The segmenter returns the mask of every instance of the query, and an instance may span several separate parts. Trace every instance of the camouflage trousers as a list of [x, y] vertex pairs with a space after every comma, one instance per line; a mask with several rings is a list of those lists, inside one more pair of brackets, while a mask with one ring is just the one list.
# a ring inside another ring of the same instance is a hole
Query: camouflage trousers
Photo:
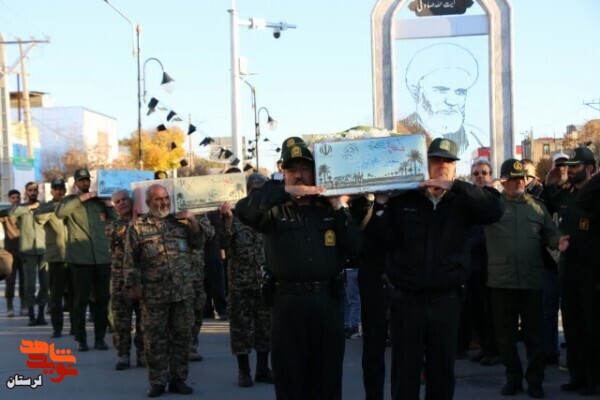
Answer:
[[191, 332], [194, 321], [192, 306], [192, 299], [182, 301], [162, 304], [149, 304], [142, 301], [142, 326], [144, 334], [144, 345], [150, 385], [164, 385], [173, 380], [186, 380], [188, 375], [188, 356], [191, 340]]
[[204, 290], [204, 284], [202, 279], [201, 281], [193, 283], [194, 289], [193, 311], [194, 317], [194, 323], [192, 327], [192, 340], [191, 349], [196, 349], [199, 343], [199, 334], [202, 326], [203, 320], [203, 309], [206, 302], [206, 294]]
[[230, 336], [232, 353], [235, 355], [249, 354], [253, 348], [258, 352], [270, 352], [270, 346], [271, 311], [263, 302], [260, 289], [245, 289], [239, 290], [233, 287], [230, 287], [228, 298], [228, 311], [230, 319]]
[[119, 357], [124, 356], [129, 356], [131, 347], [133, 315], [135, 314], [135, 334], [133, 340], [138, 358], [143, 358], [144, 351], [143, 344], [143, 335], [141, 319], [141, 306], [139, 301], [132, 301], [127, 290], [123, 288], [118, 288], [112, 287], [111, 304], [113, 331], [113, 343]]

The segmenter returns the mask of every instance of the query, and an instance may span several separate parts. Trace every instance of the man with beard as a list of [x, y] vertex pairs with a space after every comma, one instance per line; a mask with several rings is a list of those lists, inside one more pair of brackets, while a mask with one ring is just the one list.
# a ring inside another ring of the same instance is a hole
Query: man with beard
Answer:
[[[24, 304], [28, 309], [29, 321], [27, 326], [42, 325], [47, 325], [44, 315], [44, 309], [48, 301], [48, 272], [47, 265], [44, 259], [45, 249], [45, 234], [43, 226], [35, 221], [34, 210], [38, 208], [40, 204], [38, 200], [39, 188], [36, 182], [28, 182], [25, 187], [25, 194], [27, 198], [27, 202], [9, 209], [0, 211], [0, 217], [9, 217], [16, 218], [20, 232], [20, 254], [23, 261], [24, 291]], [[36, 277], [39, 277], [39, 290], [36, 297]], [[36, 318], [34, 307], [36, 303], [38, 307], [38, 313]]]
[[192, 303], [193, 297], [193, 250], [201, 247], [201, 228], [193, 214], [187, 210], [174, 214], [170, 213], [170, 197], [164, 186], [155, 183], [146, 190], [146, 202], [149, 208], [148, 214], [139, 217], [132, 221], [126, 233], [124, 266], [125, 286], [128, 290], [132, 301], [141, 300], [142, 316], [142, 326], [144, 333], [144, 345], [150, 385], [148, 397], [157, 397], [164, 393], [166, 385], [169, 382], [169, 391], [184, 394], [191, 394], [194, 389], [185, 383], [188, 375], [188, 357], [192, 339], [191, 335], [194, 318]]
[[428, 168], [430, 179], [421, 183], [422, 190], [411, 190], [392, 198], [385, 194], [377, 194], [373, 217], [367, 229], [381, 244], [381, 251], [389, 251], [386, 261], [386, 274], [389, 280], [390, 322], [392, 341], [392, 363], [391, 378], [393, 399], [415, 399], [419, 398], [421, 370], [425, 359], [425, 374], [427, 379], [426, 398], [440, 400], [453, 398], [455, 384], [454, 369], [462, 288], [469, 276], [469, 252], [468, 231], [475, 224], [490, 224], [500, 219], [503, 209], [499, 193], [494, 189], [486, 187], [481, 188], [455, 179], [458, 145], [451, 140], [436, 138], [428, 148]]
[[600, 357], [600, 343], [597, 336], [600, 331], [600, 265], [597, 260], [597, 245], [600, 241], [600, 217], [597, 213], [581, 208], [577, 202], [579, 191], [588, 183], [596, 169], [594, 156], [591, 150], [585, 147], [579, 147], [573, 150], [569, 158], [565, 163], [568, 167], [568, 179], [570, 187], [558, 187], [560, 172], [556, 167], [548, 174], [547, 187], [544, 193], [550, 212], [557, 212], [561, 231], [571, 236], [569, 248], [560, 261], [562, 298], [561, 305], [564, 330], [567, 347], [567, 365], [571, 381], [562, 385], [561, 389], [568, 392], [577, 391], [583, 395], [594, 395], [600, 378], [600, 365], [597, 361]]
[[104, 340], [108, 321], [108, 306], [110, 294], [110, 269], [111, 259], [108, 241], [105, 234], [105, 227], [108, 220], [116, 217], [110, 201], [97, 198], [97, 192], [90, 192], [91, 178], [88, 169], [77, 169], [74, 173], [75, 185], [79, 193], [65, 197], [56, 208], [56, 216], [64, 221], [68, 231], [66, 255], [66, 261], [71, 269], [74, 288], [73, 309], [73, 323], [75, 338], [79, 343], [78, 351], [88, 351], [87, 338], [85, 327], [85, 314], [91, 291], [93, 286], [96, 303], [96, 310], [94, 314], [94, 331], [95, 341], [94, 348], [98, 350], [109, 350]]
[[61, 200], [64, 198], [66, 191], [65, 181], [59, 177], [51, 181], [51, 187], [52, 201], [40, 206], [35, 212], [35, 218], [44, 228], [46, 236], [46, 261], [48, 262], [50, 289], [50, 307], [51, 321], [53, 330], [52, 337], [57, 338], [62, 336], [63, 320], [63, 296], [68, 293], [67, 305], [69, 309], [70, 315], [72, 315], [72, 299], [73, 289], [68, 268], [65, 262], [66, 254], [66, 239], [67, 233], [65, 224], [55, 215], [55, 211]]
[[113, 315], [113, 343], [117, 351], [117, 361], [115, 367], [116, 371], [130, 368], [131, 331], [133, 316], [135, 312], [135, 336], [133, 340], [136, 350], [136, 361], [138, 366], [144, 366], [144, 355], [140, 303], [130, 299], [129, 294], [125, 287], [124, 265], [125, 237], [127, 228], [134, 215], [134, 203], [127, 190], [118, 190], [112, 194], [111, 199], [118, 218], [110, 220], [105, 226], [105, 233], [110, 243], [111, 255], [111, 307]]
[[528, 395], [534, 398], [543, 398], [545, 394], [542, 385], [545, 365], [544, 360], [543, 299], [543, 274], [544, 268], [543, 255], [547, 247], [565, 252], [569, 245], [569, 237], [561, 234], [542, 202], [526, 192], [525, 178], [529, 174], [520, 160], [508, 159], [501, 166], [501, 178], [504, 189], [501, 197], [506, 209], [499, 221], [485, 227], [485, 233], [489, 258], [487, 283], [490, 288], [494, 323], [500, 357], [505, 367], [506, 383], [501, 391], [501, 395], [513, 395], [522, 390], [523, 371], [517, 348], [519, 321], [521, 322], [522, 333], [527, 350], [528, 365], [525, 377], [528, 383]]
[[[24, 282], [21, 258], [19, 252], [20, 232], [18, 228], [16, 218], [6, 217], [0, 217], [0, 222], [2, 223], [5, 235], [4, 240], [4, 249], [12, 255], [12, 261], [9, 266], [12, 272], [6, 278], [6, 283], [5, 296], [7, 304], [7, 317], [15, 317], [13, 300], [15, 293], [15, 285], [18, 274], [20, 305], [20, 316], [28, 315], [24, 305]], [[8, 193], [9, 202], [11, 206], [17, 206], [21, 201], [21, 195], [19, 191], [15, 189], [11, 189]]]
[[467, 50], [457, 45], [444, 43], [430, 46], [421, 50], [413, 57], [406, 70], [405, 78], [407, 87], [412, 96], [416, 106], [416, 111], [398, 122], [398, 132], [403, 132], [427, 134], [432, 138], [445, 138], [454, 141], [458, 146], [458, 155], [470, 154], [469, 151], [483, 146], [490, 141], [480, 129], [465, 123], [465, 109], [468, 91], [478, 79], [478, 64], [473, 55]]
[[284, 182], [272, 181], [265, 183], [262, 188], [252, 191], [236, 204], [236, 215], [245, 224], [264, 234], [266, 260], [272, 277], [265, 286], [266, 291], [272, 291], [272, 315], [271, 338], [272, 364], [277, 400], [323, 399], [336, 400], [342, 397], [342, 369], [344, 349], [343, 279], [342, 274], [344, 257], [360, 254], [362, 241], [359, 228], [350, 215], [346, 203], [348, 196], [318, 197], [325, 189], [315, 186], [315, 167], [312, 153], [301, 138], [291, 137], [284, 141], [282, 151]]

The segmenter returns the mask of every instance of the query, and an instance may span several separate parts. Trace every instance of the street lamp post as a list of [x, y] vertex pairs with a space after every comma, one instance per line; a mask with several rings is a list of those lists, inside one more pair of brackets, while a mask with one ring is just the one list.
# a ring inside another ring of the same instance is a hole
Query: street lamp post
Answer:
[[261, 111], [266, 111], [268, 118], [267, 122], [272, 130], [277, 126], [277, 121], [272, 118], [267, 108], [265, 107], [257, 108], [256, 93], [256, 88], [246, 80], [242, 81], [250, 88], [252, 96], [252, 107], [254, 114], [255, 136], [255, 146], [256, 170], [259, 171], [259, 140], [261, 135], [260, 128], [259, 116]]
[[103, 0], [120, 15], [129, 22], [131, 26], [134, 46], [133, 53], [137, 60], [137, 86], [138, 108], [138, 119], [137, 123], [138, 143], [138, 159], [139, 169], [143, 171], [142, 146], [142, 127], [141, 129], [142, 121], [141, 113], [142, 103], [142, 68], [140, 59], [141, 49], [141, 33], [142, 29], [140, 24], [135, 25], [133, 21], [129, 18], [108, 0]]
[[232, 146], [233, 156], [241, 159], [242, 149], [241, 137], [239, 134], [240, 118], [240, 108], [239, 104], [240, 90], [239, 42], [237, 28], [239, 26], [245, 26], [249, 29], [260, 29], [269, 28], [273, 30], [273, 36], [277, 39], [281, 37], [281, 32], [290, 29], [296, 29], [295, 25], [284, 22], [268, 22], [257, 18], [243, 19], [239, 19], [237, 15], [237, 10], [235, 6], [235, 0], [232, 0], [232, 7], [229, 11], [230, 15], [231, 45], [231, 83], [232, 101], [231, 105], [232, 125]]

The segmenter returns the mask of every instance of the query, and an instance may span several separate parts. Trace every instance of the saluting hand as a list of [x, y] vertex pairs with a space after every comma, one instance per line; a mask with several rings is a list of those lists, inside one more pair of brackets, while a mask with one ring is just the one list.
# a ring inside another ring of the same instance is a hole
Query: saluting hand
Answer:
[[562, 252], [564, 252], [568, 249], [569, 245], [569, 240], [570, 236], [568, 235], [564, 235], [559, 239], [558, 246], [558, 250]]
[[558, 184], [561, 180], [561, 173], [558, 168], [554, 167], [556, 168], [551, 169], [548, 173], [545, 180], [545, 185], [548, 186], [553, 186]]

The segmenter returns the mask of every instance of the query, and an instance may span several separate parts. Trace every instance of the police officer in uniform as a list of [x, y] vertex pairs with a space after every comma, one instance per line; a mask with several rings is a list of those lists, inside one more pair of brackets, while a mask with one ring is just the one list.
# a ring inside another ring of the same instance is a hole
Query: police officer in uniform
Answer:
[[600, 342], [597, 337], [600, 330], [600, 264], [597, 257], [597, 247], [600, 242], [600, 216], [591, 208], [587, 209], [580, 207], [577, 201], [580, 192], [590, 180], [596, 169], [595, 159], [591, 150], [585, 147], [580, 147], [573, 150], [569, 158], [565, 163], [568, 167], [568, 180], [571, 185], [566, 187], [558, 187], [559, 173], [556, 169], [551, 171], [546, 181], [547, 186], [544, 192], [549, 211], [558, 213], [560, 230], [570, 236], [570, 246], [559, 261], [562, 294], [561, 307], [565, 337], [567, 344], [567, 365], [571, 381], [562, 385], [561, 390], [569, 392], [578, 391], [583, 395], [594, 395], [600, 378]]
[[478, 187], [455, 179], [458, 145], [449, 139], [436, 138], [428, 148], [428, 167], [430, 179], [420, 184], [425, 190], [411, 190], [390, 199], [384, 194], [376, 194], [376, 202], [369, 232], [376, 235], [382, 246], [390, 252], [387, 258], [386, 273], [392, 288], [390, 292], [390, 322], [392, 338], [392, 368], [391, 375], [393, 399], [419, 399], [420, 375], [424, 358], [427, 381], [426, 398], [440, 400], [452, 398], [454, 393], [454, 359], [456, 350], [462, 287], [469, 276], [469, 247], [467, 236], [472, 225], [494, 223], [502, 216], [503, 208], [499, 194], [495, 189]]
[[312, 154], [303, 140], [295, 136], [284, 141], [282, 154], [284, 177], [284, 182], [270, 181], [237, 203], [235, 212], [241, 221], [264, 234], [267, 264], [271, 270], [272, 278], [270, 282], [273, 298], [271, 340], [272, 362], [277, 400], [341, 399], [342, 364], [344, 351], [343, 288], [342, 272], [344, 256], [358, 255], [361, 249], [361, 236], [357, 225], [348, 213], [345, 196], [332, 197], [325, 199], [317, 196], [325, 190], [315, 186], [314, 161]]

